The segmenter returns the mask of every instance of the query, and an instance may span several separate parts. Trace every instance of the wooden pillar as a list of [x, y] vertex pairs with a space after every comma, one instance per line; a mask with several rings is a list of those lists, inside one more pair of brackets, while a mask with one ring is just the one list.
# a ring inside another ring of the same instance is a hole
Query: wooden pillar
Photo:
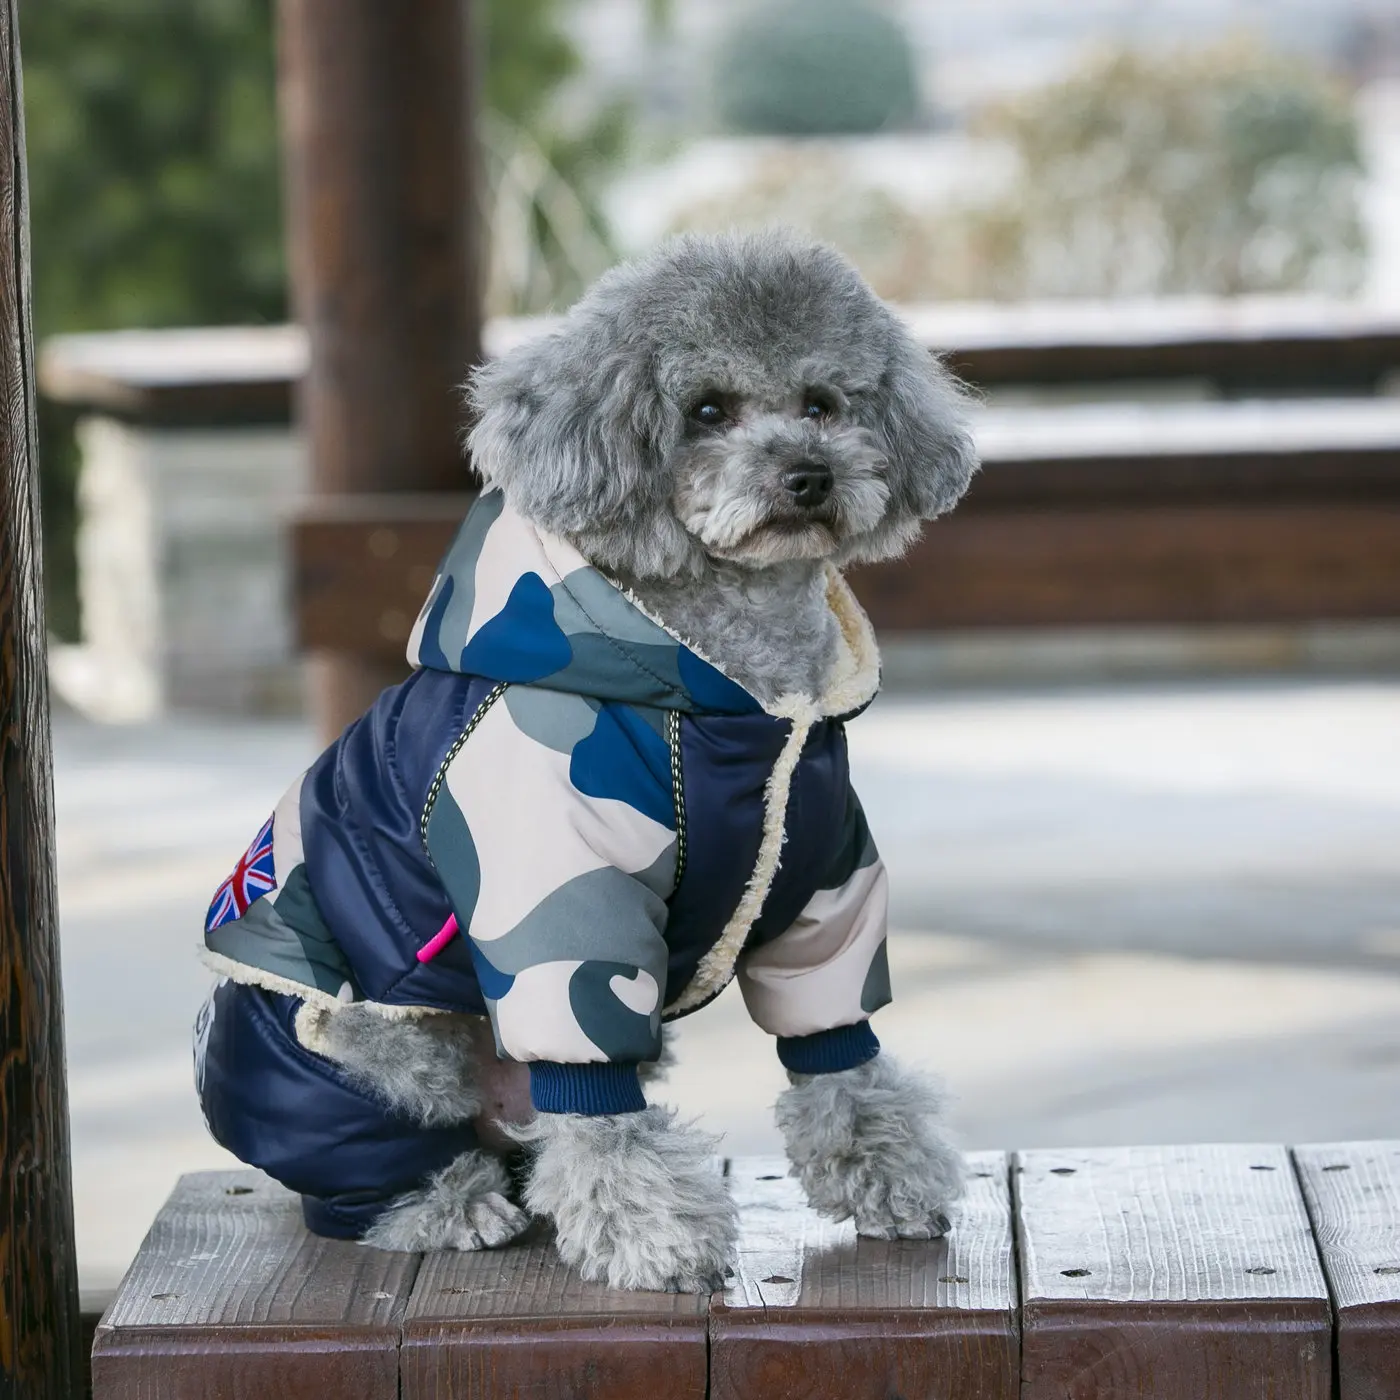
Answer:
[[[468, 480], [460, 446], [462, 411], [458, 386], [481, 351], [468, 0], [279, 0], [279, 82], [285, 163], [291, 272], [296, 313], [309, 333], [311, 361], [299, 406], [311, 453], [314, 488], [320, 495], [461, 490]], [[364, 653], [319, 653], [314, 659], [314, 698], [321, 729], [334, 734], [407, 670], [372, 658], [374, 620], [367, 617]]]
[[78, 1373], [78, 1302], [73, 1227], [53, 838], [52, 774], [40, 570], [35, 408], [30, 307], [29, 254], [16, 0], [7, 0], [0, 15], [0, 1058], [0, 1397], [28, 1400], [70, 1400]]

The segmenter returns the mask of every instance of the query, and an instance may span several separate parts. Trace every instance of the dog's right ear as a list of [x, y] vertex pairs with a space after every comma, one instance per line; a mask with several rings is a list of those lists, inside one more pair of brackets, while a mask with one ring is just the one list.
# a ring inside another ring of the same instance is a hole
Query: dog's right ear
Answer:
[[468, 399], [475, 421], [466, 440], [474, 466], [487, 484], [501, 488], [512, 508], [538, 526], [569, 539], [593, 562], [640, 575], [669, 575], [684, 569], [694, 547], [670, 509], [671, 480], [666, 463], [681, 426], [679, 415], [656, 386], [650, 351], [628, 338], [615, 318], [587, 305], [576, 309], [561, 326], [476, 369], [468, 385]]

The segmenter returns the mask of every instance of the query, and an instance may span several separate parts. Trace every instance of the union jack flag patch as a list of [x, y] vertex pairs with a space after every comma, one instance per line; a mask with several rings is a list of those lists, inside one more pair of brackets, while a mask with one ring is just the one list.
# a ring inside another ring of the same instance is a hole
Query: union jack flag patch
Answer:
[[226, 923], [241, 917], [252, 903], [277, 887], [273, 854], [273, 818], [269, 817], [227, 880], [217, 888], [206, 918], [205, 932], [209, 933]]

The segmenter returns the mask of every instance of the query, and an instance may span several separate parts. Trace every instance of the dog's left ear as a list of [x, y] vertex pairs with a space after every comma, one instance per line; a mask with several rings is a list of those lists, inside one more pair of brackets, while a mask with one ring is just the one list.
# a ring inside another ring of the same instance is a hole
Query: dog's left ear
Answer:
[[967, 488], [978, 462], [967, 420], [968, 395], [954, 376], [925, 348], [917, 343], [901, 324], [894, 325], [883, 375], [862, 414], [885, 446], [892, 511], [919, 519], [931, 519], [951, 509]]
[[641, 574], [677, 572], [693, 547], [669, 508], [670, 484], [665, 468], [670, 441], [679, 428], [676, 412], [656, 387], [650, 354], [620, 332], [612, 317], [582, 307], [556, 329], [477, 369], [467, 388], [475, 420], [467, 441], [474, 465], [488, 484], [502, 488], [511, 507], [536, 525], [573, 541], [592, 562]]

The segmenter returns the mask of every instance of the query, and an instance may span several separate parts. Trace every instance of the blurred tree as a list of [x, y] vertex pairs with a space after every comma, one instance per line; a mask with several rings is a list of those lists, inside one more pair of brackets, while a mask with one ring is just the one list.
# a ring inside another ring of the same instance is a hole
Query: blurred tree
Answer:
[[[276, 122], [272, 0], [43, 0], [22, 8], [38, 334], [72, 329], [259, 321], [285, 316]], [[620, 154], [627, 131], [625, 106], [611, 103], [600, 112], [572, 113], [567, 129], [550, 110], [561, 85], [577, 73], [580, 59], [562, 23], [573, 0], [484, 0], [479, 9], [483, 104], [500, 129], [527, 140], [566, 184], [577, 190], [590, 218], [603, 228], [590, 194], [602, 169]]]
[[[62, 331], [279, 319], [285, 314], [270, 0], [39, 0], [20, 11], [31, 202], [35, 328], [38, 339]], [[47, 596], [51, 626], [70, 638], [77, 630], [73, 492], [77, 463], [69, 416], [55, 405], [40, 403], [40, 425]]]
[[759, 229], [777, 224], [791, 226], [836, 247], [855, 263], [879, 296], [896, 301], [920, 300], [935, 296], [937, 269], [930, 269], [928, 219], [889, 190], [872, 183], [862, 174], [860, 157], [843, 143], [804, 140], [800, 155], [783, 146], [759, 153], [740, 184], [710, 197], [697, 199], [677, 210], [669, 231], [723, 232], [731, 228]]
[[1225, 295], [1286, 290], [1351, 291], [1364, 272], [1365, 248], [1357, 201], [1362, 170], [1356, 124], [1348, 96], [1315, 70], [1243, 39], [1168, 55], [1121, 51], [1102, 54], [1069, 78], [988, 110], [979, 124], [984, 135], [1008, 143], [1018, 158], [1021, 175], [1004, 199], [974, 214], [961, 229], [961, 255], [953, 259], [972, 282], [971, 294], [1014, 296], [1208, 293]]
[[920, 199], [887, 178], [881, 185], [860, 143], [796, 140], [755, 153], [735, 185], [677, 211], [675, 229], [790, 223], [839, 246], [884, 295], [894, 300], [1353, 291], [1365, 272], [1366, 254], [1358, 205], [1361, 170], [1356, 123], [1348, 95], [1315, 70], [1238, 39], [1209, 48], [1151, 55], [1126, 51], [1098, 54], [1073, 75], [981, 113], [965, 148], [954, 155], [958, 173], [952, 183]]
[[270, 0], [45, 0], [21, 9], [35, 263], [35, 312], [40, 336], [62, 330], [277, 319], [285, 314]]
[[718, 52], [715, 85], [719, 118], [726, 127], [742, 133], [787, 135], [860, 134], [908, 123], [917, 114], [919, 99], [912, 50], [904, 31], [891, 17], [866, 0], [775, 0], [744, 16], [726, 36]]
[[[286, 313], [276, 117], [272, 0], [34, 0], [21, 6], [37, 334], [136, 326], [245, 323], [282, 319]], [[479, 0], [482, 94], [493, 139], [487, 167], [497, 173], [521, 147], [545, 170], [554, 206], [565, 206], [588, 234], [561, 239], [532, 194], [519, 233], [541, 247], [526, 299], [503, 309], [528, 309], [573, 295], [612, 253], [594, 193], [602, 170], [621, 152], [628, 129], [622, 104], [556, 122], [553, 100], [580, 62], [563, 24], [572, 0]], [[76, 625], [72, 554], [74, 454], [70, 425], [52, 405], [42, 406], [45, 529], [52, 622], [70, 636]]]

